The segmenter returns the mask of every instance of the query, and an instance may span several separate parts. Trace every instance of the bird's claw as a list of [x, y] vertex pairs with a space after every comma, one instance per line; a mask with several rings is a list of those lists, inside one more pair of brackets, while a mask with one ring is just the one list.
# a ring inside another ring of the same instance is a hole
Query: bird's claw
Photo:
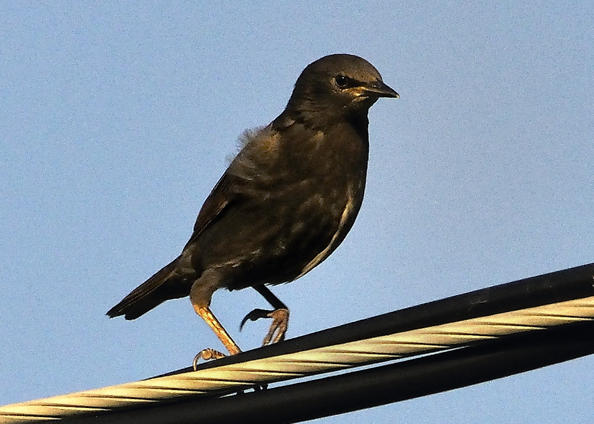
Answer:
[[264, 318], [269, 318], [269, 313], [273, 311], [270, 310], [258, 309], [254, 309], [245, 316], [242, 320], [240, 324], [240, 330], [242, 330], [244, 325], [248, 320], [253, 321]]
[[285, 308], [281, 308], [273, 310], [254, 309], [243, 318], [240, 325], [240, 329], [242, 329], [244, 325], [248, 320], [255, 321], [264, 318], [272, 318], [272, 322], [263, 342], [263, 346], [284, 340], [286, 332], [288, 328], [289, 314], [289, 310]]
[[286, 332], [288, 328], [289, 314], [289, 310], [285, 308], [281, 308], [272, 311], [267, 315], [274, 320], [273, 321], [265, 338], [264, 337], [263, 345], [266, 345], [278, 342], [284, 340]]
[[[213, 360], [220, 359], [226, 356], [226, 355], [214, 349], [210, 348], [205, 348], [198, 353], [194, 358], [193, 363], [193, 370], [196, 371], [197, 369], [198, 363], [200, 359], [207, 360]], [[257, 391], [262, 391], [267, 390], [269, 384], [265, 383], [258, 383], [253, 386], [254, 391], [259, 392]], [[245, 391], [239, 390], [236, 394], [241, 394]]]
[[206, 360], [213, 360], [220, 359], [226, 356], [226, 355], [218, 351], [211, 348], [206, 348], [202, 350], [194, 357], [193, 362], [193, 368], [195, 372], [197, 369], [198, 361], [201, 359], [208, 361]]

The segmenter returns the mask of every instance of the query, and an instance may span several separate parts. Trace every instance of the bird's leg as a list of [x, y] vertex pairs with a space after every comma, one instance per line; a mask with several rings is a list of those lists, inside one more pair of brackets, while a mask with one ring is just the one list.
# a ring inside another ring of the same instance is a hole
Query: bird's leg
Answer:
[[[215, 334], [221, 341], [227, 349], [230, 355], [234, 355], [241, 352], [241, 350], [211, 311], [209, 307], [198, 307], [194, 305], [194, 308], [197, 314], [208, 324]], [[193, 369], [196, 370], [199, 359], [208, 360], [219, 359], [225, 357], [226, 355], [212, 348], [206, 348], [201, 350], [198, 354], [196, 354], [193, 360]]]
[[[217, 287], [217, 281], [216, 274], [207, 270], [202, 275], [192, 286], [190, 293], [190, 299], [195, 311], [206, 323], [213, 331], [226, 348], [231, 356], [241, 352], [241, 350], [209, 308], [212, 294]], [[213, 349], [207, 348], [198, 353], [194, 359], [194, 369], [196, 366], [198, 359], [218, 359], [226, 355]]]
[[[210, 327], [223, 344], [227, 349], [230, 355], [234, 355], [241, 352], [241, 350], [211, 311], [209, 307], [198, 307], [194, 305], [194, 308], [196, 312]], [[214, 351], [211, 348], [210, 351]]]
[[274, 310], [254, 309], [244, 317], [240, 325], [240, 330], [248, 320], [255, 321], [262, 318], [271, 318], [273, 320], [268, 332], [264, 338], [263, 345], [267, 345], [273, 343], [284, 340], [286, 332], [288, 328], [289, 314], [289, 308], [281, 301], [268, 289], [263, 285], [253, 287], [275, 308]]

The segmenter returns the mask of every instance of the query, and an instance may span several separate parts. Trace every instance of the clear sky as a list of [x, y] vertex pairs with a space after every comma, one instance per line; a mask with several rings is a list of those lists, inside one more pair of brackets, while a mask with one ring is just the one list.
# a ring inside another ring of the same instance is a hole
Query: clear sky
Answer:
[[[338, 251], [304, 278], [273, 290], [292, 310], [288, 338], [448, 296], [594, 261], [594, 6], [591, 1], [403, 2], [239, 2], [216, 6], [202, 2], [0, 2], [0, 77], [0, 285], [0, 405], [131, 381], [188, 366], [198, 349], [221, 346], [185, 299], [165, 303], [137, 321], [110, 320], [103, 314], [132, 289], [177, 255], [189, 236], [199, 207], [237, 149], [237, 136], [246, 128], [267, 124], [282, 111], [302, 67], [323, 55], [340, 52], [356, 53], [372, 62], [402, 98], [379, 101], [370, 112], [371, 149], [366, 198], [355, 226]], [[320, 423], [560, 423], [589, 423], [594, 403], [594, 361], [589, 357], [493, 382], [324, 420]], [[215, 293], [212, 308], [245, 350], [258, 346], [269, 323], [251, 323], [239, 334], [239, 321], [249, 310], [267, 305], [254, 290]]]

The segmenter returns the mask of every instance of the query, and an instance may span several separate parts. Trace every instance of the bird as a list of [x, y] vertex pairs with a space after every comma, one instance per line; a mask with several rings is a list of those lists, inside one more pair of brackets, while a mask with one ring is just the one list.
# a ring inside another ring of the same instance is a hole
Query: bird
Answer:
[[[211, 328], [231, 355], [238, 354], [241, 350], [210, 309], [212, 294], [219, 289], [237, 290], [252, 287], [271, 305], [272, 309], [253, 309], [240, 323], [268, 318], [273, 320], [262, 344], [266, 345], [284, 340], [289, 320], [289, 309], [267, 287], [297, 280], [325, 260], [342, 242], [354, 223], [363, 201], [369, 152], [368, 110], [380, 98], [398, 98], [399, 94], [384, 83], [378, 70], [364, 58], [350, 54], [331, 54], [308, 64], [298, 78], [287, 104], [282, 113], [266, 126], [245, 131], [240, 138], [243, 146], [209, 194], [198, 214], [191, 237], [182, 250], [180, 255], [131, 292], [107, 312], [108, 317], [124, 316], [128, 320], [135, 319], [167, 300], [189, 296], [193, 309]], [[204, 349], [199, 355], [206, 359], [215, 359], [225, 355], [214, 349]]]

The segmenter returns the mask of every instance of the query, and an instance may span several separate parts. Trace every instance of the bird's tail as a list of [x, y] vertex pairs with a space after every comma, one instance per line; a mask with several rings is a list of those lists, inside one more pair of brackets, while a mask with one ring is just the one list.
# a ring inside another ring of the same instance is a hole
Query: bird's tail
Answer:
[[136, 288], [117, 304], [106, 313], [110, 318], [125, 315], [126, 320], [134, 320], [166, 300], [185, 296], [188, 293], [184, 293], [174, 272], [179, 257], [170, 263], [157, 272], [145, 282]]

